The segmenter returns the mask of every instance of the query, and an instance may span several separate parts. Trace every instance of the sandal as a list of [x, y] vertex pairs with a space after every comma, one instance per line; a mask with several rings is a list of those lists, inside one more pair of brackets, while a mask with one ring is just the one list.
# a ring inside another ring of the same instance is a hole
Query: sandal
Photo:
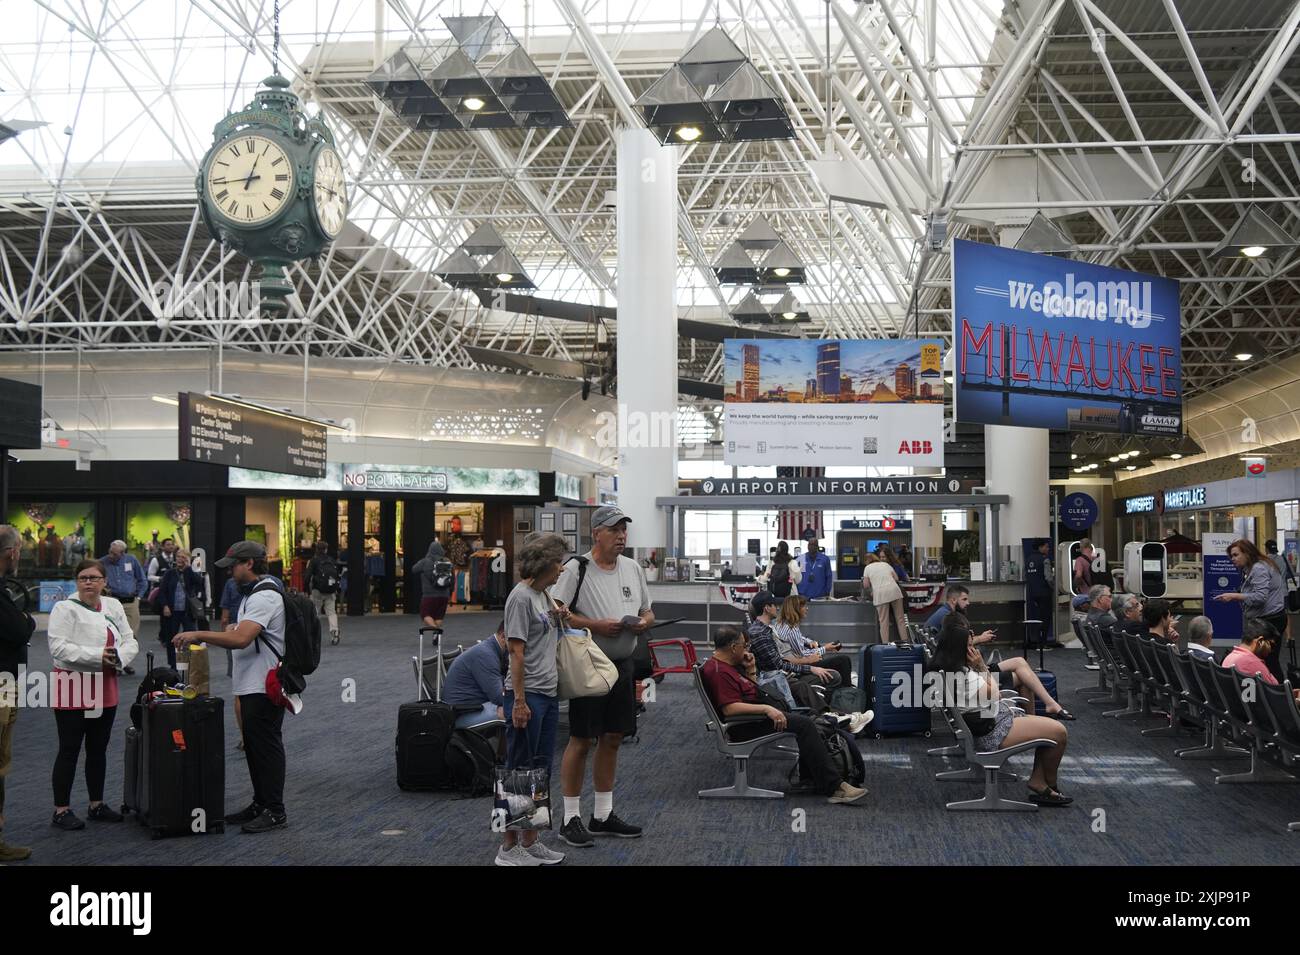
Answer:
[[1047, 715], [1052, 718], [1062, 721], [1074, 721], [1078, 718], [1065, 709], [1064, 708], [1054, 713], [1048, 713]]
[[1072, 797], [1065, 796], [1049, 786], [1040, 791], [1029, 787], [1029, 801], [1041, 806], [1069, 806], [1073, 801]]

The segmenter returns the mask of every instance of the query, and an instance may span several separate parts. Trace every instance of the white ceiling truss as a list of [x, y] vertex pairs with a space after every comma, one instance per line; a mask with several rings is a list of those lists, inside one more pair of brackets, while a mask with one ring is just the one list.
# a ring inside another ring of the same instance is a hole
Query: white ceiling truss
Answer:
[[[14, 0], [28, 8], [0, 52], [0, 118], [48, 121], [0, 145], [0, 350], [230, 348], [473, 368], [466, 344], [573, 360], [598, 359], [601, 330], [578, 323], [527, 318], [486, 309], [470, 294], [443, 287], [430, 271], [480, 223], [491, 220], [547, 298], [616, 303], [615, 138], [619, 126], [640, 123], [631, 103], [705, 29], [720, 22], [780, 93], [797, 132], [793, 140], [692, 146], [679, 149], [679, 314], [720, 324], [745, 290], [717, 285], [710, 266], [756, 213], [765, 214], [806, 265], [808, 280], [796, 293], [813, 320], [804, 334], [861, 337], [950, 334], [948, 250], [922, 251], [927, 215], [945, 210], [949, 236], [987, 240], [1041, 208], [1066, 230], [1087, 260], [1183, 280], [1184, 372], [1189, 396], [1223, 380], [1228, 328], [1259, 336], [1267, 361], [1300, 351], [1300, 258], [1294, 249], [1274, 260], [1212, 259], [1210, 252], [1255, 198], [1294, 236], [1300, 229], [1300, 1], [1273, 0], [1227, 5], [1205, 0], [881, 0], [708, 0], [663, 9], [650, 0], [504, 0], [497, 6], [426, 0], [282, 0], [283, 67], [310, 108], [324, 111], [339, 141], [353, 192], [349, 226], [322, 259], [293, 267], [301, 308], [283, 319], [264, 319], [215, 305], [209, 287], [248, 280], [248, 263], [211, 241], [197, 214], [192, 181], [214, 122], [247, 101], [269, 66], [271, 0]], [[433, 133], [413, 131], [373, 96], [363, 82], [375, 65], [411, 37], [442, 38], [440, 15], [500, 13], [553, 86], [574, 121], [571, 129]], [[877, 187], [881, 199], [869, 205], [831, 201], [817, 165], [831, 157]], [[682, 376], [721, 381], [720, 346], [682, 339]], [[1035, 186], [1010, 199], [988, 197], [999, 169], [1032, 170]], [[1243, 162], [1254, 160], [1255, 182], [1243, 181]]]

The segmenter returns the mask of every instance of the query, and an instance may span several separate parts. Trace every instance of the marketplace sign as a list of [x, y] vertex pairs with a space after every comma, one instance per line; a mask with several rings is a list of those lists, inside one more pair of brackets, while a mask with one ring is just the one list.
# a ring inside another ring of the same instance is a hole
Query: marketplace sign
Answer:
[[1206, 507], [1206, 486], [1197, 486], [1166, 491], [1160, 491], [1154, 494], [1135, 496], [1123, 499], [1121, 503], [1125, 515], [1144, 514], [1162, 514], [1166, 511], [1174, 511]]
[[537, 470], [510, 469], [448, 468], [429, 466], [361, 464], [330, 464], [324, 478], [309, 478], [230, 467], [227, 484], [231, 489], [250, 490], [271, 490], [324, 493], [350, 491], [526, 496], [537, 496], [540, 492], [540, 476]]
[[1179, 284], [1171, 279], [964, 240], [954, 240], [952, 272], [956, 420], [961, 422], [1154, 436], [1181, 435], [1183, 424]]
[[845, 340], [727, 339], [724, 344], [725, 464], [735, 466], [794, 465], [943, 467], [944, 384], [942, 378], [942, 341], [921, 339]]

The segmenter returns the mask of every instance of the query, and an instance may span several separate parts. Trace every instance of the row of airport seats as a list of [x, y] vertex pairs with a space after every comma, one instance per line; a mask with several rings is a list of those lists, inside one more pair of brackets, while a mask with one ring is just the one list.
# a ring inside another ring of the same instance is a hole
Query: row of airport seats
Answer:
[[[1300, 777], [1300, 712], [1289, 681], [1279, 686], [1176, 649], [1171, 643], [1084, 623], [1077, 629], [1086, 646], [1095, 653], [1112, 691], [1108, 696], [1092, 699], [1090, 703], [1120, 702], [1122, 695], [1126, 706], [1102, 714], [1119, 719], [1160, 719], [1165, 725], [1141, 730], [1143, 736], [1178, 737], [1186, 725], [1199, 726], [1203, 734], [1201, 745], [1175, 750], [1175, 755], [1187, 759], [1250, 758], [1249, 772], [1217, 775], [1216, 784], [1293, 783]], [[1289, 831], [1300, 831], [1300, 821], [1288, 824]]]
[[[1039, 807], [1033, 803], [1004, 799], [999, 792], [999, 781], [1020, 781], [1020, 777], [1004, 768], [1010, 758], [1056, 743], [1047, 739], [1032, 740], [1004, 749], [982, 752], [975, 747], [975, 739], [961, 711], [944, 699], [938, 709], [956, 738], [954, 744], [927, 750], [928, 755], [965, 761], [965, 768], [938, 772], [935, 778], [943, 782], [983, 782], [985, 791], [982, 798], [945, 803], [949, 811], [1036, 811]], [[698, 665], [693, 668], [693, 679], [706, 716], [706, 726], [720, 755], [732, 761], [733, 785], [699, 791], [698, 798], [783, 798], [784, 792], [751, 786], [748, 781], [748, 762], [759, 750], [772, 747], [782, 754], [798, 756], [793, 735], [786, 732], [774, 732], [745, 741], [732, 741], [730, 731], [740, 726], [764, 722], [761, 716], [722, 717], [705, 689]], [[927, 669], [930, 663], [934, 637], [922, 627], [909, 623], [908, 634], [914, 644], [922, 646]], [[1001, 695], [1015, 704], [1027, 706], [1029, 702], [1006, 689]], [[865, 674], [859, 674], [859, 685], [863, 685]]]

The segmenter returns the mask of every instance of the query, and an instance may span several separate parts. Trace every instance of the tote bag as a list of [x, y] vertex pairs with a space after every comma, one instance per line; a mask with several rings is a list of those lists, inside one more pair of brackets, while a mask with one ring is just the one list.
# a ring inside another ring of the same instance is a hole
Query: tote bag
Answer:
[[597, 645], [589, 630], [568, 629], [561, 631], [557, 649], [558, 695], [561, 699], [573, 699], [608, 695], [618, 678], [617, 668]]

